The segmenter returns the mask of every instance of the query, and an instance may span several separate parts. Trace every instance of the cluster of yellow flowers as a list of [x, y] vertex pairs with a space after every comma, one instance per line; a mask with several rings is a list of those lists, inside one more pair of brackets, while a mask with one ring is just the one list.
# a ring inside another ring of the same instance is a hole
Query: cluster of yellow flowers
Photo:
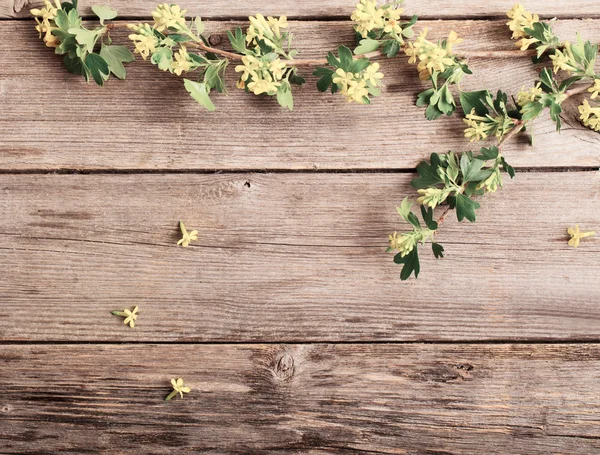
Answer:
[[572, 71], [577, 69], [577, 64], [574, 57], [571, 47], [571, 43], [566, 40], [562, 48], [565, 50], [556, 49], [553, 55], [549, 55], [553, 63], [553, 69], [556, 74], [561, 70], [566, 71]]
[[285, 63], [278, 57], [274, 59], [272, 54], [264, 55], [259, 45], [259, 40], [283, 54], [282, 41], [285, 37], [281, 30], [288, 27], [287, 18], [283, 16], [276, 18], [270, 16], [266, 18], [258, 13], [255, 17], [249, 17], [250, 24], [247, 30], [246, 43], [254, 48], [252, 52], [242, 57], [242, 65], [235, 66], [235, 71], [243, 73], [237, 84], [237, 88], [246, 88], [257, 95], [263, 94], [274, 95], [278, 92], [287, 67]]
[[421, 80], [426, 80], [432, 75], [434, 71], [442, 72], [456, 64], [455, 59], [452, 53], [452, 46], [463, 41], [461, 40], [454, 31], [450, 32], [449, 36], [443, 45], [439, 43], [434, 43], [426, 39], [428, 31], [426, 27], [414, 42], [409, 42], [405, 52], [410, 58], [408, 63], [413, 64], [417, 63], [417, 68], [419, 72], [419, 76]]
[[537, 39], [530, 37], [524, 30], [528, 28], [531, 29], [534, 23], [539, 22], [539, 17], [537, 14], [533, 14], [525, 10], [524, 6], [520, 4], [515, 4], [515, 6], [506, 14], [511, 20], [506, 24], [513, 33], [512, 36], [513, 39], [522, 38], [516, 42], [516, 46], [521, 48], [521, 50], [525, 50], [532, 44], [539, 41]]
[[142, 24], [141, 23], [137, 25], [128, 23], [127, 28], [135, 32], [127, 37], [135, 44], [135, 52], [141, 55], [141, 57], [145, 60], [148, 56], [156, 51], [156, 46], [160, 43], [154, 32], [153, 27], [146, 23]]
[[249, 44], [257, 45], [259, 40], [261, 40], [270, 47], [276, 48], [280, 47], [278, 43], [282, 37], [281, 29], [288, 27], [287, 18], [283, 16], [276, 18], [270, 16], [266, 18], [262, 14], [257, 14], [255, 17], [249, 16], [250, 25], [247, 30], [246, 41]]
[[600, 107], [592, 107], [587, 100], [584, 100], [582, 105], [579, 106], [579, 111], [581, 120], [584, 125], [596, 131], [600, 132]]
[[362, 104], [369, 104], [368, 95], [374, 90], [381, 86], [381, 81], [384, 76], [383, 72], [379, 72], [380, 64], [375, 62], [370, 64], [362, 71], [358, 73], [347, 72], [340, 68], [337, 69], [333, 78], [333, 83], [337, 84], [341, 92], [345, 97], [348, 102], [356, 102]]
[[181, 10], [180, 6], [176, 5], [171, 5], [164, 3], [157, 6], [156, 10], [151, 13], [155, 21], [154, 28], [161, 32], [168, 28], [180, 31], [188, 29], [187, 28], [185, 16], [188, 10]]
[[467, 126], [463, 135], [471, 142], [485, 140], [495, 129], [497, 137], [501, 136], [500, 130], [496, 130], [496, 122], [492, 117], [486, 116], [480, 116], [475, 113], [474, 109], [462, 120]]
[[517, 104], [522, 107], [526, 105], [527, 103], [535, 101], [542, 95], [543, 91], [541, 88], [541, 83], [538, 83], [535, 87], [525, 90], [524, 87], [518, 92], [517, 97]]
[[402, 33], [402, 29], [399, 24], [400, 17], [403, 12], [403, 9], [388, 7], [378, 8], [376, 0], [360, 0], [351, 16], [351, 20], [355, 22], [355, 30], [364, 38], [368, 37], [369, 32], [376, 30], [382, 30], [386, 33], [398, 36]]
[[49, 47], [57, 47], [59, 43], [58, 38], [52, 34], [52, 31], [58, 29], [55, 26], [54, 21], [57, 15], [58, 10], [61, 9], [61, 5], [60, 0], [54, 0], [54, 5], [48, 0], [44, 0], [44, 7], [40, 9], [33, 9], [29, 12], [34, 16], [37, 23], [36, 29], [39, 33], [45, 44]]
[[417, 199], [417, 203], [434, 208], [443, 203], [453, 191], [454, 191], [458, 188], [450, 187], [445, 187], [443, 188], [427, 188], [416, 190], [421, 196]]
[[239, 88], [243, 88], [247, 85], [248, 89], [257, 95], [265, 93], [269, 95], [275, 95], [280, 87], [286, 65], [279, 57], [271, 61], [266, 57], [247, 55], [242, 57], [242, 65], [235, 66], [235, 72], [243, 72], [237, 85]]

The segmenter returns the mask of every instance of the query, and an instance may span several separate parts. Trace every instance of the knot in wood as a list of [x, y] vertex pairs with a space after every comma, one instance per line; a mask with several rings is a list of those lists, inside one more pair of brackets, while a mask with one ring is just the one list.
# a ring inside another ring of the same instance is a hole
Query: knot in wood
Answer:
[[281, 354], [275, 363], [274, 370], [275, 375], [281, 380], [289, 380], [293, 376], [294, 372], [294, 361], [292, 357], [289, 353], [285, 352], [286, 353]]
[[209, 38], [209, 44], [213, 46], [219, 45], [222, 41], [222, 39], [220, 35], [216, 34], [212, 34]]
[[25, 7], [29, 5], [29, 0], [15, 0], [13, 5], [13, 9], [15, 13], [18, 13], [22, 11]]

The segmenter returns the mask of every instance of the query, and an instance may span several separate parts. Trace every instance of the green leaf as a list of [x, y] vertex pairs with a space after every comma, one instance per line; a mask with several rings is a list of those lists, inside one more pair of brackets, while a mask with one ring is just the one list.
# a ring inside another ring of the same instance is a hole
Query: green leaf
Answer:
[[466, 196], [462, 194], [458, 193], [456, 196], [456, 205], [457, 217], [459, 222], [466, 218], [468, 220], [472, 222], [476, 221], [475, 209], [479, 209], [480, 205]]
[[107, 63], [100, 55], [93, 53], [89, 53], [86, 57], [85, 61], [85, 65], [89, 71], [91, 75], [94, 80], [98, 85], [103, 86], [105, 81], [108, 79], [110, 73], [109, 68]]
[[395, 57], [398, 53], [400, 49], [400, 44], [395, 40], [389, 40], [384, 43], [383, 50], [384, 54], [389, 58]]
[[404, 220], [408, 221], [408, 217], [411, 212], [412, 205], [413, 205], [411, 201], [408, 196], [403, 199], [403, 200], [400, 207], [396, 208], [398, 212]]
[[435, 258], [443, 258], [444, 256], [444, 248], [441, 244], [433, 242], [432, 243], [432, 248]]
[[282, 83], [277, 92], [277, 101], [282, 107], [287, 108], [291, 111], [293, 110], [293, 97], [290, 85], [288, 82], [282, 82]]
[[489, 171], [482, 171], [482, 168], [485, 162], [475, 158], [471, 159], [466, 153], [461, 156], [460, 163], [461, 171], [463, 175], [463, 182], [481, 181], [489, 176]]
[[488, 114], [489, 110], [483, 102], [489, 94], [489, 92], [485, 90], [481, 91], [467, 92], [460, 92], [460, 102], [465, 115], [470, 114], [474, 108], [476, 114], [480, 116], [484, 116]]
[[370, 63], [369, 59], [365, 58], [361, 58], [353, 61], [349, 68], [349, 71], [353, 73], [360, 73], [370, 65]]
[[209, 90], [205, 82], [196, 82], [188, 79], [184, 79], [184, 84], [185, 88], [196, 101], [203, 106], [209, 111], [214, 111], [215, 107], [211, 100], [209, 96]]
[[380, 43], [381, 42], [367, 38], [361, 40], [358, 47], [355, 48], [354, 53], [356, 55], [360, 55], [375, 51], [380, 47]]
[[[317, 87], [320, 92], [326, 92], [329, 86], [333, 84], [335, 86], [332, 81], [334, 73], [334, 71], [328, 68], [322, 67], [317, 67], [313, 73], [314, 76], [321, 77], [317, 82]], [[332, 87], [332, 93], [333, 91], [333, 85]]]
[[513, 177], [514, 179], [515, 173], [514, 168], [507, 163], [504, 158], [503, 156], [501, 159], [501, 163], [504, 171], [508, 173], [512, 180]]
[[407, 217], [407, 221], [415, 227], [415, 228], [420, 229], [421, 227], [420, 223], [416, 215], [412, 212], [410, 212]]
[[338, 48], [338, 52], [340, 64], [341, 68], [346, 71], [351, 71], [352, 66], [354, 61], [352, 53], [348, 47], [342, 45]]
[[[438, 166], [423, 161], [418, 165], [416, 170], [419, 175], [419, 178], [414, 179], [410, 182], [412, 187], [418, 189], [432, 187], [443, 182], [437, 171]], [[437, 156], [436, 154], [432, 154], [432, 157]], [[438, 159], [439, 162], [439, 156]]]
[[547, 92], [552, 92], [554, 89], [554, 81], [551, 70], [547, 69], [549, 68], [544, 68], [540, 73], [540, 80], [542, 84], [542, 89]]
[[134, 62], [135, 58], [132, 52], [124, 46], [116, 45], [107, 45], [103, 44], [100, 51], [100, 55], [107, 63], [110, 71], [119, 79], [125, 79], [126, 75], [126, 70], [123, 64], [124, 63]]
[[235, 28], [235, 34], [228, 30], [227, 33], [228, 37], [233, 49], [240, 53], [245, 54], [247, 50], [246, 45], [246, 35], [242, 31], [240, 27]]
[[173, 59], [173, 53], [171, 49], [167, 47], [161, 47], [154, 52], [151, 57], [151, 62], [157, 65], [161, 70], [166, 71], [170, 70], [172, 65]]
[[75, 36], [76, 41], [79, 45], [83, 46], [86, 52], [92, 53], [99, 35], [97, 31], [92, 31], [82, 28], [70, 28], [67, 32]]
[[414, 273], [417, 279], [420, 271], [420, 265], [418, 255], [418, 249], [416, 245], [415, 245], [414, 249], [404, 257], [401, 256], [401, 253], [396, 254], [393, 261], [397, 264], [404, 264], [401, 273], [400, 277], [402, 281], [406, 280]]
[[64, 60], [64, 64], [68, 72], [73, 74], [77, 74], [86, 75], [86, 70], [83, 65], [81, 60], [78, 56], [73, 58], [68, 55], [65, 55]]
[[438, 224], [437, 222], [433, 220], [433, 209], [430, 207], [426, 207], [423, 205], [421, 205], [421, 211], [422, 217], [426, 224], [428, 229], [434, 231], [438, 229]]
[[499, 150], [496, 146], [492, 146], [488, 148], [482, 147], [480, 150], [481, 155], [480, 155], [475, 158], [480, 159], [481, 159], [485, 161], [491, 160], [495, 160], [498, 156], [499, 154]]
[[105, 5], [93, 5], [91, 8], [94, 13], [99, 19], [101, 24], [104, 24], [104, 20], [112, 20], [118, 16], [118, 12], [110, 7]]

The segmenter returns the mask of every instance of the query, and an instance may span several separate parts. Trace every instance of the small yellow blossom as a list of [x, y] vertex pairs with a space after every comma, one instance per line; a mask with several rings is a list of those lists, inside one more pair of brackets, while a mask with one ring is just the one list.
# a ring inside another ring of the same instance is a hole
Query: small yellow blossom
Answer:
[[434, 208], [444, 202], [453, 190], [453, 188], [428, 188], [416, 190], [421, 196], [417, 199], [417, 203]]
[[122, 311], [113, 311], [112, 314], [118, 316], [125, 317], [124, 324], [129, 324], [130, 327], [133, 328], [135, 327], [135, 321], [137, 320], [138, 306], [135, 306], [133, 310], [125, 309]]
[[41, 10], [36, 8], [29, 11], [32, 15], [42, 19], [42, 21], [47, 21], [56, 19], [57, 11], [61, 8], [61, 4], [59, 0], [55, 0], [54, 6], [49, 0], [44, 0], [44, 6]]
[[184, 385], [184, 382], [182, 378], [178, 378], [177, 380], [175, 379], [171, 379], [171, 383], [174, 390], [165, 398], [165, 401], [169, 401], [179, 393], [182, 399], [183, 397], [183, 393], [187, 393], [192, 392], [190, 388]]
[[409, 234], [403, 234], [399, 236], [396, 231], [391, 235], [389, 235], [389, 246], [391, 249], [399, 251], [401, 253], [401, 257], [404, 257], [412, 251], [417, 243], [415, 237]]
[[384, 16], [385, 12], [383, 8], [378, 8], [376, 0], [361, 0], [356, 4], [356, 8], [351, 15], [351, 19], [355, 24], [355, 29], [363, 38], [367, 37], [369, 32], [376, 29], [380, 29], [385, 27], [384, 20]]
[[589, 92], [593, 94], [589, 97], [592, 99], [596, 99], [598, 96], [600, 92], [600, 79], [595, 79], [594, 81], [594, 85], [588, 89], [588, 93]]
[[181, 220], [180, 223], [180, 229], [182, 234], [182, 238], [178, 241], [177, 245], [182, 245], [183, 247], [187, 247], [190, 243], [193, 240], [197, 240], [197, 236], [198, 232], [197, 230], [194, 230], [188, 233], [187, 229], [186, 229], [184, 224]]
[[490, 124], [488, 118], [476, 115], [474, 108], [471, 113], [467, 114], [465, 119], [462, 120], [468, 127], [465, 131], [465, 137], [471, 141], [469, 142], [479, 141], [487, 138], [491, 131], [494, 127], [494, 125]]
[[263, 40], [268, 45], [272, 47], [277, 47], [276, 42], [280, 41], [283, 35], [280, 29], [288, 27], [287, 18], [283, 16], [276, 18], [270, 16], [266, 18], [261, 14], [256, 14], [255, 18], [251, 16], [249, 18], [250, 25], [247, 29], [246, 36], [246, 42], [249, 44], [253, 44], [257, 45], [259, 40]]
[[235, 72], [242, 72], [240, 80], [243, 84], [239, 88], [247, 88], [255, 94], [258, 95], [265, 93], [269, 95], [275, 95], [281, 85], [280, 79], [282, 79], [286, 69], [286, 65], [282, 60], [278, 58], [272, 61], [268, 61], [262, 57], [258, 58], [254, 56], [249, 55], [242, 57], [242, 64], [235, 67]]
[[453, 57], [450, 53], [452, 49], [452, 45], [461, 41], [457, 36], [455, 32], [451, 32], [446, 42], [445, 48], [426, 39], [426, 37], [429, 29], [425, 28], [414, 42], [409, 42], [405, 52], [409, 57], [409, 64], [417, 63], [420, 79], [424, 80], [433, 74], [434, 71], [442, 72], [456, 63]]
[[369, 65], [364, 71], [364, 80], [375, 86], [379, 85], [380, 82], [384, 75], [382, 72], [378, 72], [380, 67], [380, 63], [374, 62]]
[[580, 232], [579, 226], [580, 225], [576, 224], [575, 228], [568, 228], [568, 233], [572, 238], [568, 241], [568, 245], [572, 247], [576, 248], [580, 245], [580, 240], [595, 235], [596, 231]]
[[518, 48], [522, 51], [523, 51], [527, 50], [530, 46], [539, 41], [535, 38], [523, 38], [521, 39], [515, 43]]
[[572, 69], [572, 68], [569, 56], [565, 54], [560, 50], [557, 49], [553, 55], [549, 55], [553, 63], [553, 70], [556, 74], [561, 70], [567, 71]]
[[277, 58], [270, 63], [268, 69], [269, 71], [273, 76], [275, 80], [281, 80], [283, 77], [284, 71], [286, 67], [286, 63], [282, 62], [280, 58]]
[[55, 0], [55, 4], [52, 4], [49, 0], [45, 0], [43, 9], [33, 9], [29, 11], [35, 18], [37, 24], [35, 28], [39, 33], [40, 38], [42, 38], [47, 47], [57, 47], [59, 43], [58, 39], [51, 31], [59, 29], [55, 25], [54, 21], [56, 18], [58, 10], [62, 8], [59, 0]]
[[518, 105], [522, 107], [530, 102], [536, 101], [539, 96], [542, 95], [543, 91], [541, 88], [541, 83], [539, 83], [534, 87], [525, 91], [524, 86], [518, 94], [517, 97], [517, 101]]
[[152, 28], [148, 23], [135, 25], [133, 24], [127, 24], [127, 28], [137, 33], [130, 34], [128, 37], [135, 44], [135, 52], [140, 54], [144, 60], [152, 53], [154, 53], [158, 44], [158, 38], [156, 37]]
[[578, 108], [582, 122], [586, 126], [596, 131], [600, 131], [600, 107], [593, 107], [589, 104], [588, 100], [584, 100], [582, 104]]
[[511, 19], [507, 24], [511, 31], [513, 32], [512, 37], [514, 39], [528, 36], [524, 29], [528, 28], [532, 28], [534, 23], [539, 22], [539, 17], [537, 14], [533, 14], [525, 10], [524, 6], [520, 4], [515, 4], [511, 10], [507, 12], [507, 16]]
[[498, 188], [502, 186], [502, 179], [499, 167], [496, 167], [490, 176], [485, 180], [480, 183], [477, 187], [477, 189], [484, 189], [487, 193], [492, 193], [496, 192]]
[[254, 93], [254, 94], [259, 95], [264, 93], [270, 95], [274, 95], [277, 93], [278, 89], [281, 84], [280, 82], [275, 82], [271, 80], [267, 79], [259, 79], [257, 80], [253, 80], [247, 85], [248, 89]]
[[158, 31], [162, 31], [168, 28], [179, 30], [183, 30], [187, 28], [186, 25], [185, 15], [188, 10], [183, 10], [177, 5], [171, 5], [164, 3], [157, 6], [156, 10], [151, 13], [155, 21], [155, 27]]
[[184, 72], [190, 71], [194, 66], [194, 62], [190, 59], [185, 46], [182, 45], [179, 50], [174, 56], [175, 59], [171, 65], [171, 67], [174, 73], [179, 76]]

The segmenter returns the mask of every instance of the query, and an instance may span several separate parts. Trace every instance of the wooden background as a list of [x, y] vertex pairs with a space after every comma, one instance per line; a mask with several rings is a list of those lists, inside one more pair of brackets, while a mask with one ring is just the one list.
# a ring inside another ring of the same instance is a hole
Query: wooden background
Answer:
[[[432, 455], [493, 454], [600, 454], [600, 237], [592, 238], [576, 250], [567, 247], [566, 227], [576, 224], [600, 231], [600, 136], [579, 126], [575, 103], [566, 108], [561, 136], [546, 117], [536, 122], [533, 148], [524, 136], [506, 148], [507, 159], [520, 172], [501, 192], [484, 198], [476, 225], [448, 220], [439, 234], [448, 256], [440, 261], [423, 254], [421, 278], [400, 283], [398, 269], [384, 253], [388, 232], [404, 229], [394, 209], [404, 196], [415, 194], [409, 184], [418, 161], [432, 152], [467, 149], [459, 116], [428, 122], [413, 101], [423, 86], [404, 56], [382, 63], [387, 89], [370, 107], [345, 104], [342, 97], [316, 93], [313, 76], [295, 94], [295, 112], [282, 111], [274, 100], [247, 95], [233, 88], [234, 76], [229, 72], [230, 97], [216, 96], [217, 113], [208, 114], [190, 99], [179, 80], [140, 60], [129, 66], [127, 82], [112, 80], [102, 89], [64, 71], [61, 60], [41, 44], [26, 12], [39, 1], [0, 0], [0, 429], [0, 454], [389, 454]], [[184, 0], [182, 6], [209, 19], [208, 32], [214, 43], [249, 14], [288, 14], [301, 56], [317, 57], [354, 38], [349, 21], [352, 1], [228, 0], [216, 2]], [[461, 50], [513, 50], [505, 24], [510, 1], [407, 1], [406, 12], [420, 14], [435, 37], [454, 29], [466, 39]], [[525, 5], [545, 17], [559, 16], [558, 31], [565, 38], [600, 39], [600, 8], [596, 1], [530, 1]], [[513, 92], [535, 80], [536, 70], [527, 58], [470, 60], [474, 74], [464, 80], [463, 89], [500, 88]], [[114, 0], [109, 3], [130, 20], [147, 20], [155, 2]], [[185, 399], [164, 403], [171, 377], [183, 377], [193, 390]], [[176, 248], [178, 219], [199, 230], [199, 240], [187, 249]], [[142, 311], [134, 331], [108, 312], [138, 304]]]

